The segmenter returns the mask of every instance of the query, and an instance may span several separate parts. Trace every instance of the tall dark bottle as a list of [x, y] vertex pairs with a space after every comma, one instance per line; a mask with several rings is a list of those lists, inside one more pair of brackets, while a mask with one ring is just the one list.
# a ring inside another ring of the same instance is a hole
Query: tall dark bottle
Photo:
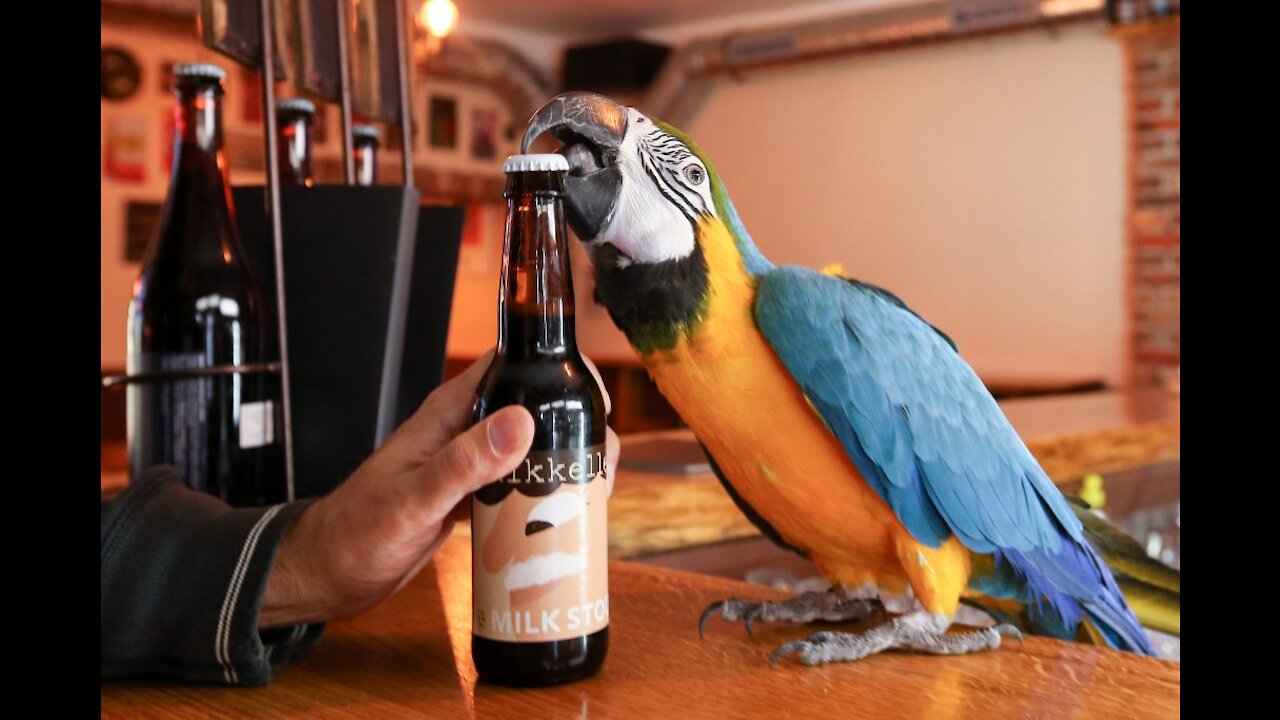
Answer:
[[594, 675], [605, 659], [608, 643], [606, 417], [603, 393], [578, 350], [575, 335], [573, 294], [562, 200], [566, 161], [560, 155], [517, 155], [506, 161], [508, 210], [499, 297], [499, 334], [496, 354], [477, 391], [472, 420], [478, 421], [507, 405], [523, 405], [535, 419], [535, 437], [528, 457], [510, 474], [475, 492], [472, 503], [473, 559], [473, 658], [481, 681], [518, 686], [558, 684]]
[[380, 142], [380, 133], [377, 127], [370, 125], [357, 125], [352, 129], [354, 162], [356, 179], [356, 184], [360, 186], [371, 186], [377, 184], [377, 152]]
[[310, 187], [315, 185], [312, 163], [312, 142], [314, 118], [317, 106], [306, 98], [294, 97], [282, 99], [277, 102], [277, 130], [278, 134], [277, 153], [281, 185], [298, 185]]
[[134, 378], [127, 395], [130, 468], [134, 478], [153, 464], [176, 465], [189, 485], [239, 506], [269, 504], [287, 500], [282, 447], [276, 429], [280, 398], [279, 372], [265, 372], [263, 365], [272, 360], [274, 322], [237, 233], [222, 143], [223, 70], [207, 63], [175, 66], [175, 134], [171, 181], [157, 233], [148, 248], [129, 308], [126, 369]]

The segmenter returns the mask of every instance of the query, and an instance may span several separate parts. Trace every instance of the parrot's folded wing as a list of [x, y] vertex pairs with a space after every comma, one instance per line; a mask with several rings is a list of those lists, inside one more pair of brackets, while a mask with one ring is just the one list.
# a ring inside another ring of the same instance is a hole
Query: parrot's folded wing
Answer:
[[890, 292], [856, 281], [828, 276], [801, 267], [783, 267], [759, 276], [754, 313], [758, 327], [867, 482], [874, 488], [918, 541], [936, 547], [953, 534], [972, 552], [994, 556], [993, 568], [1007, 594], [1030, 604], [1039, 625], [1073, 629], [1084, 619], [1113, 647], [1151, 653], [1150, 644], [1100, 556], [1085, 540], [1081, 521], [1018, 436], [985, 386], [947, 337], [927, 323]]
[[984, 553], [1006, 550], [1058, 552], [1064, 535], [1080, 541], [1081, 523], [1005, 418], [992, 396], [947, 338], [886, 291], [858, 282], [824, 275], [801, 267], [782, 267], [760, 277], [754, 313], [759, 328], [860, 471], [918, 540], [935, 547], [953, 533], [971, 550]]

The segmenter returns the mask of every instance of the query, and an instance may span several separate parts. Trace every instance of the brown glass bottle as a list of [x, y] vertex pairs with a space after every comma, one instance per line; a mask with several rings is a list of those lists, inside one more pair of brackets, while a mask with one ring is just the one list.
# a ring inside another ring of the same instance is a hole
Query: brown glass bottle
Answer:
[[276, 429], [281, 396], [278, 372], [212, 374], [204, 369], [262, 365], [273, 360], [275, 324], [237, 233], [223, 149], [222, 118], [223, 70], [211, 64], [186, 64], [175, 67], [175, 130], [171, 182], [156, 236], [148, 247], [129, 308], [126, 365], [130, 375], [150, 375], [153, 379], [129, 384], [127, 422], [131, 475], [135, 478], [149, 467], [162, 463], [179, 468], [186, 484], [238, 506], [273, 504], [287, 500], [282, 447]]
[[506, 165], [508, 211], [499, 298], [499, 335], [496, 356], [478, 387], [472, 420], [477, 422], [506, 405], [525, 406], [535, 419], [535, 435], [528, 458], [510, 475], [483, 488], [473, 496], [473, 658], [481, 681], [517, 686], [551, 685], [582, 679], [599, 671], [608, 650], [607, 548], [605, 459], [606, 416], [603, 395], [576, 346], [574, 302], [562, 201], [565, 163], [561, 156], [528, 155], [509, 158]]
[[380, 134], [377, 127], [370, 125], [357, 125], [352, 129], [354, 162], [356, 179], [356, 184], [360, 186], [371, 186], [377, 184], [377, 153], [380, 141]]
[[312, 188], [315, 184], [312, 166], [312, 141], [314, 117], [316, 110], [315, 104], [304, 98], [295, 97], [278, 100], [277, 105], [277, 120], [278, 132], [277, 153], [281, 185], [299, 185]]

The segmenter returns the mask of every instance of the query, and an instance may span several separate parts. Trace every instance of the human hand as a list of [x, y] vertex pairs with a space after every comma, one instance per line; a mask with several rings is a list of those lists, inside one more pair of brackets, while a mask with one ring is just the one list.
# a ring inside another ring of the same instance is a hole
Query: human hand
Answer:
[[[532, 441], [535, 423], [526, 409], [516, 406], [504, 408], [467, 429], [475, 390], [492, 357], [490, 352], [454, 379], [438, 387], [415, 413], [339, 487], [307, 508], [282, 539], [269, 578], [259, 616], [260, 629], [322, 621], [357, 614], [395, 593], [422, 569], [450, 532], [455, 519], [468, 517], [466, 501], [474, 491], [513, 470], [525, 458]], [[607, 431], [608, 482], [611, 490], [620, 442], [612, 429]]]

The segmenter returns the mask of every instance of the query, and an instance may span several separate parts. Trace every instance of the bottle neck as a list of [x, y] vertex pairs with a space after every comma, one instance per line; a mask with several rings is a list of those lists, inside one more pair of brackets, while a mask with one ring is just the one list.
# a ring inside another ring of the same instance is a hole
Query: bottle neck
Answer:
[[312, 118], [308, 113], [290, 110], [279, 112], [278, 117], [279, 140], [277, 150], [282, 185], [302, 185], [310, 188], [315, 184], [312, 166]]
[[561, 357], [577, 353], [574, 319], [574, 298], [562, 198], [563, 186], [562, 173], [544, 172], [521, 172], [508, 175], [506, 196], [508, 207], [500, 288], [498, 354], [512, 360]]
[[222, 105], [222, 92], [219, 86], [209, 84], [178, 85], [175, 91], [177, 98], [175, 109], [173, 168], [172, 184], [176, 186], [181, 181], [199, 180], [202, 184], [216, 178], [222, 187], [229, 187], [223, 144]]
[[376, 184], [377, 174], [377, 155], [378, 143], [373, 140], [357, 139], [354, 144], [354, 160], [357, 184], [361, 186], [370, 186]]
[[175, 90], [177, 100], [174, 111], [174, 147], [170, 185], [157, 239], [148, 251], [148, 264], [163, 258], [182, 263], [222, 263], [240, 250], [230, 246], [234, 237], [234, 213], [223, 143], [222, 116], [222, 91], [220, 85], [209, 82], [189, 81], [179, 83]]

